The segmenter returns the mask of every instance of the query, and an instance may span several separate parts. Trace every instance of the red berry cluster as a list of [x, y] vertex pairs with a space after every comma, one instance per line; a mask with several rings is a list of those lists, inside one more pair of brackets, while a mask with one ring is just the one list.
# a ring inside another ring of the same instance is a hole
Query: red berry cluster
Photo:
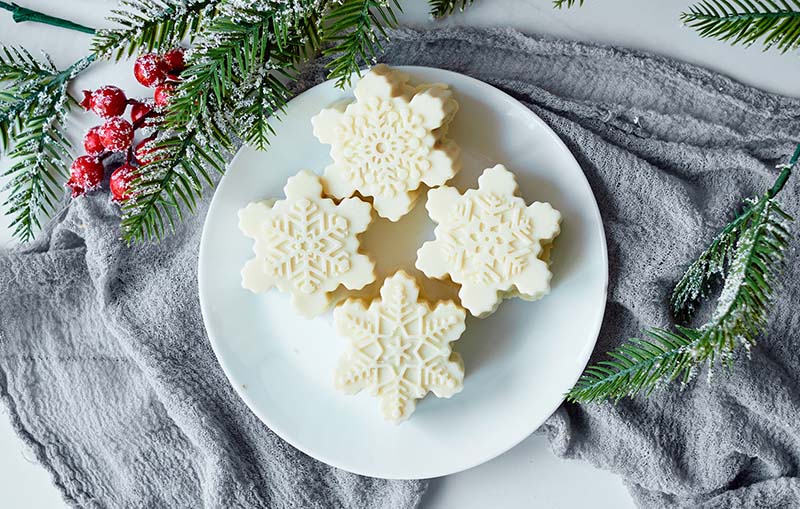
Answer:
[[[158, 114], [158, 108], [166, 106], [174, 92], [180, 73], [185, 68], [183, 49], [175, 48], [162, 55], [148, 53], [137, 58], [134, 65], [134, 77], [143, 85], [155, 89], [153, 101], [129, 100], [122, 90], [114, 86], [104, 86], [93, 91], [83, 91], [84, 98], [81, 104], [85, 109], [92, 111], [104, 120], [104, 124], [91, 128], [85, 135], [83, 143], [86, 154], [77, 158], [72, 164], [67, 186], [71, 188], [73, 198], [100, 187], [104, 174], [103, 158], [117, 152], [127, 152], [126, 162], [115, 170], [110, 176], [110, 190], [115, 201], [122, 202], [131, 197], [128, 188], [134, 176], [135, 164], [145, 164], [147, 155], [153, 150], [150, 143], [155, 136], [146, 137], [132, 149], [136, 129], [147, 126], [147, 120]], [[130, 104], [130, 122], [122, 117]]]

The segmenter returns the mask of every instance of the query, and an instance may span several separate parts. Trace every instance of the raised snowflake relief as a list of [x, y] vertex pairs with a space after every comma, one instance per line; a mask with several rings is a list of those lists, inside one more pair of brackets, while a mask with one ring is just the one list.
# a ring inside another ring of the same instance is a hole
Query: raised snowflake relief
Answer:
[[415, 280], [402, 270], [384, 281], [380, 291], [380, 299], [373, 300], [366, 308], [362, 300], [349, 299], [334, 310], [334, 322], [338, 333], [351, 341], [348, 351], [344, 354], [337, 369], [335, 381], [337, 388], [351, 394], [367, 388], [371, 395], [379, 397], [381, 411], [385, 419], [396, 423], [408, 419], [415, 409], [416, 401], [431, 391], [438, 397], [449, 398], [463, 388], [464, 367], [461, 357], [451, 350], [450, 343], [458, 339], [465, 329], [465, 311], [450, 301], [437, 303], [433, 309], [427, 302], [418, 300], [419, 289]]
[[429, 277], [442, 279], [449, 276], [452, 281], [461, 285], [459, 296], [462, 305], [474, 316], [485, 317], [495, 310], [504, 297], [518, 296], [531, 301], [549, 293], [551, 275], [548, 264], [542, 260], [543, 245], [549, 244], [560, 232], [560, 213], [547, 203], [535, 202], [527, 207], [522, 198], [516, 196], [517, 184], [513, 174], [500, 164], [484, 171], [479, 180], [479, 188], [467, 190], [462, 196], [455, 188], [444, 186], [429, 191], [426, 207], [432, 220], [438, 224], [435, 230], [435, 240], [424, 243], [418, 252], [416, 266]]
[[436, 84], [413, 88], [408, 83], [409, 75], [380, 64], [363, 76], [355, 88], [356, 101], [344, 106], [324, 109], [312, 119], [315, 136], [323, 143], [330, 144], [333, 163], [324, 170], [324, 181], [326, 193], [338, 198], [353, 196], [356, 192], [373, 200], [373, 205], [380, 216], [396, 221], [410, 211], [423, 183], [431, 187], [440, 185], [453, 177], [460, 168], [458, 146], [444, 137], [449, 123], [458, 107], [447, 86]]
[[372, 218], [370, 205], [356, 198], [346, 199], [337, 205], [332, 200], [322, 197], [322, 185], [318, 176], [308, 171], [302, 171], [289, 179], [284, 189], [286, 199], [272, 202], [266, 201], [251, 203], [239, 212], [239, 228], [246, 235], [254, 239], [254, 257], [246, 263], [242, 271], [242, 287], [257, 293], [265, 292], [274, 286], [285, 292], [291, 293], [293, 305], [303, 316], [312, 317], [325, 311], [330, 304], [330, 293], [340, 285], [352, 290], [359, 289], [375, 280], [374, 264], [367, 256], [358, 253], [359, 243], [357, 235], [365, 231]]

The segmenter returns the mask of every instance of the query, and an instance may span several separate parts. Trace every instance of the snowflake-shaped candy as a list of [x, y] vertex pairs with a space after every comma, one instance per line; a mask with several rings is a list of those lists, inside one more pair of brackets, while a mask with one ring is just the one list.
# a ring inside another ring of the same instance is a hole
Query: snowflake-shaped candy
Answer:
[[452, 178], [459, 169], [458, 148], [455, 143], [443, 139], [446, 128], [458, 106], [447, 87], [436, 84], [414, 88], [408, 84], [409, 75], [379, 64], [361, 78], [354, 91], [356, 101], [346, 105], [324, 109], [312, 119], [314, 135], [323, 143], [330, 144], [333, 163], [325, 169], [323, 180], [326, 193], [337, 198], [349, 197], [357, 193], [373, 199], [373, 205], [380, 216], [396, 221], [410, 210], [419, 193], [419, 185], [438, 186]]
[[282, 291], [291, 293], [294, 306], [304, 317], [312, 317], [325, 311], [331, 302], [329, 294], [341, 284], [350, 289], [359, 289], [375, 280], [374, 264], [367, 256], [358, 253], [358, 234], [365, 231], [372, 218], [370, 205], [356, 198], [347, 199], [336, 205], [333, 200], [322, 197], [322, 185], [318, 176], [308, 171], [302, 171], [289, 179], [284, 189], [286, 200], [254, 202], [239, 211], [239, 227], [242, 232], [255, 240], [254, 247], [255, 257], [247, 262], [242, 271], [242, 286], [258, 294], [276, 286]]
[[385, 419], [397, 423], [411, 417], [417, 401], [431, 391], [438, 397], [449, 398], [463, 388], [464, 367], [461, 357], [451, 350], [451, 342], [457, 340], [465, 329], [465, 311], [450, 301], [437, 303], [433, 309], [426, 301], [419, 301], [419, 288], [415, 280], [402, 270], [384, 281], [380, 291], [380, 299], [373, 300], [367, 308], [360, 299], [349, 299], [334, 310], [334, 322], [338, 333], [350, 339], [350, 346], [340, 361], [335, 380], [337, 388], [352, 395], [367, 387], [371, 395], [379, 397], [381, 410]]
[[484, 171], [479, 180], [479, 188], [467, 190], [462, 196], [455, 188], [444, 186], [429, 191], [426, 207], [432, 220], [438, 224], [435, 230], [435, 240], [424, 243], [417, 254], [416, 267], [429, 277], [441, 279], [449, 276], [452, 281], [461, 285], [459, 296], [462, 305], [474, 316], [484, 317], [494, 312], [503, 298], [517, 296], [527, 300], [535, 300], [549, 293], [551, 274], [547, 263], [541, 259], [542, 245], [550, 243], [560, 231], [560, 213], [547, 203], [535, 202], [527, 207], [522, 198], [516, 196], [517, 184], [513, 174], [500, 164]]

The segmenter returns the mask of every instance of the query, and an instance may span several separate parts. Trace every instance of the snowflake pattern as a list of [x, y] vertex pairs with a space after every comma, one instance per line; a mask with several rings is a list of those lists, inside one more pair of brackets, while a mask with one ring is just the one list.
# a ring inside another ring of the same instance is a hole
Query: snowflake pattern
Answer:
[[330, 293], [341, 284], [350, 289], [359, 289], [375, 280], [374, 264], [366, 255], [357, 253], [359, 244], [357, 235], [366, 229], [372, 218], [370, 205], [356, 198], [347, 199], [336, 205], [332, 200], [322, 197], [322, 185], [317, 175], [307, 171], [303, 171], [288, 179], [285, 189], [286, 199], [273, 202], [265, 201], [252, 203], [239, 212], [239, 226], [242, 232], [255, 240], [254, 247], [255, 257], [247, 262], [242, 271], [242, 283], [245, 288], [257, 293], [263, 292], [274, 286], [285, 292], [291, 292], [294, 307], [307, 318], [323, 313], [330, 304]]
[[384, 281], [380, 291], [380, 298], [371, 302], [368, 308], [359, 299], [349, 299], [334, 310], [334, 323], [339, 334], [350, 339], [349, 350], [343, 355], [336, 373], [336, 387], [351, 395], [367, 387], [371, 395], [379, 397], [381, 411], [385, 419], [397, 423], [409, 418], [415, 409], [416, 401], [431, 391], [438, 397], [449, 398], [463, 388], [464, 367], [461, 357], [451, 350], [450, 343], [458, 339], [465, 329], [465, 311], [450, 301], [437, 303], [433, 310], [427, 302], [418, 300], [419, 288], [415, 280], [402, 270]]
[[426, 207], [432, 220], [438, 224], [435, 230], [435, 240], [424, 243], [418, 252], [416, 265], [426, 276], [441, 279], [447, 276], [460, 285], [459, 297], [463, 306], [474, 316], [485, 317], [495, 311], [502, 298], [516, 295], [528, 300], [538, 299], [548, 293], [551, 274], [547, 263], [541, 259], [544, 244], [550, 243], [560, 231], [560, 213], [547, 203], [535, 202], [528, 207], [522, 198], [516, 196], [517, 184], [513, 174], [500, 164], [484, 171], [479, 180], [479, 189], [469, 189], [463, 196], [454, 188], [445, 186], [429, 191]]
[[459, 169], [458, 146], [443, 137], [458, 106], [447, 86], [435, 84], [414, 88], [408, 85], [409, 75], [379, 64], [363, 76], [355, 88], [356, 101], [344, 106], [326, 108], [312, 119], [314, 134], [322, 143], [330, 144], [333, 163], [324, 170], [325, 192], [337, 198], [352, 196], [356, 193], [373, 198], [373, 205], [380, 216], [396, 221], [409, 212], [419, 193], [418, 189], [422, 183], [432, 187], [440, 185], [454, 176]]

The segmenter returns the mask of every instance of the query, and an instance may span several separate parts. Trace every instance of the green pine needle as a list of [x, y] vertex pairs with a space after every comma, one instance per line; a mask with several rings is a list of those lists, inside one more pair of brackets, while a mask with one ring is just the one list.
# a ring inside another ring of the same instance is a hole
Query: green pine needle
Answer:
[[156, 151], [149, 157], [154, 161], [141, 167], [131, 185], [132, 197], [123, 208], [122, 229], [124, 239], [129, 242], [160, 238], [182, 218], [184, 209], [193, 211], [205, 185], [213, 186], [208, 170], [224, 173], [226, 159], [237, 147], [228, 133], [236, 133], [245, 141], [258, 148], [266, 148], [273, 131], [268, 119], [281, 114], [291, 95], [286, 83], [295, 79], [294, 67], [306, 50], [306, 44], [300, 40], [307, 36], [305, 28], [284, 37], [279, 48], [275, 36], [275, 12], [257, 18], [235, 19], [219, 15], [207, 30], [206, 37], [189, 56], [182, 80], [162, 120], [161, 130], [170, 135], [156, 143]]
[[30, 240], [39, 229], [41, 219], [55, 212], [56, 204], [63, 195], [62, 185], [58, 177], [65, 177], [71, 145], [64, 134], [64, 123], [72, 100], [67, 91], [68, 84], [73, 77], [89, 64], [91, 59], [82, 59], [63, 71], [58, 71], [46, 56], [44, 60], [35, 59], [24, 49], [5, 47], [0, 50], [0, 81], [4, 86], [0, 92], [0, 154], [7, 153], [13, 164], [2, 176], [11, 178], [4, 188], [10, 193], [3, 205], [5, 214], [12, 216], [13, 235], [23, 242]]
[[737, 241], [741, 235], [742, 229], [756, 209], [751, 203], [740, 214], [735, 220], [727, 224], [715, 237], [707, 249], [690, 265], [674, 288], [670, 300], [673, 312], [676, 317], [687, 320], [693, 316], [696, 307], [707, 294], [712, 285], [724, 275], [724, 269], [735, 252]]
[[[783, 265], [784, 253], [789, 241], [788, 223], [793, 219], [782, 211], [773, 198], [781, 188], [776, 186], [751, 204], [714, 239], [711, 246], [689, 269], [676, 289], [672, 304], [679, 310], [702, 295], [707, 287], [709, 275], [722, 273], [725, 283], [710, 322], [697, 329], [677, 326], [674, 332], [661, 329], [645, 330], [646, 339], [634, 338], [608, 354], [610, 358], [587, 368], [577, 383], [567, 394], [568, 401], [592, 402], [633, 396], [641, 392], [648, 394], [660, 383], [680, 379], [687, 382], [702, 364], [707, 363], [710, 369], [718, 361], [730, 363], [733, 351], [739, 343], [749, 350], [766, 325], [778, 271]], [[778, 181], [781, 187], [796, 161], [796, 156], [791, 165], [785, 167]]]
[[246, 80], [247, 84], [240, 87], [240, 95], [241, 99], [237, 101], [233, 116], [240, 124], [240, 135], [244, 142], [258, 150], [266, 150], [269, 144], [270, 137], [275, 133], [269, 118], [273, 117], [278, 118], [284, 111], [285, 106], [291, 96], [289, 89], [274, 75], [255, 76], [252, 81]]
[[[157, 240], [183, 217], [183, 210], [193, 211], [205, 185], [212, 182], [208, 172], [224, 171], [224, 162], [236, 146], [231, 136], [264, 150], [274, 132], [269, 119], [279, 117], [291, 95], [289, 86], [297, 77], [295, 66], [314, 57], [325, 44], [330, 76], [342, 88], [380, 53], [387, 28], [397, 26], [395, 11], [401, 11], [399, 0], [257, 0], [247, 3], [218, 0], [122, 0], [122, 9], [112, 11], [117, 28], [96, 30], [89, 62], [96, 58], [119, 59], [145, 51], [164, 51], [187, 39], [197, 44], [187, 55], [187, 65], [173, 98], [160, 120], [160, 132], [151, 163], [141, 166], [131, 186], [132, 198], [123, 206], [122, 231], [126, 241]], [[12, 87], [0, 92], [0, 148], [24, 133], [26, 142], [38, 135], [39, 145], [23, 144], [34, 152], [14, 152], [30, 163], [32, 155], [45, 162], [33, 168], [48, 168], [56, 159], [46, 159], [40, 154], [65, 154], [56, 133], [64, 117], [38, 117], [30, 114], [37, 102], [30, 97], [14, 100]], [[24, 225], [21, 235], [28, 238], [38, 223], [34, 208], [49, 207], [55, 192], [49, 180], [33, 181], [29, 171], [13, 180], [17, 197], [12, 209], [27, 216], [16, 224]], [[52, 71], [28, 69], [16, 65], [6, 79], [25, 91], [36, 89], [37, 80], [50, 80]], [[430, 0], [432, 8], [448, 12], [471, 5], [472, 0], [457, 0], [451, 8], [436, 0]], [[24, 186], [30, 186], [28, 210], [18, 204]], [[63, 161], [55, 168], [63, 173], [66, 166]], [[21, 52], [13, 58], [28, 59], [28, 55]]]
[[704, 0], [694, 5], [688, 12], [682, 14], [682, 19], [686, 25], [697, 30], [702, 37], [711, 37], [735, 44], [750, 45], [760, 40], [764, 45], [764, 50], [775, 47], [784, 52], [795, 49], [800, 45], [800, 0]]
[[121, 4], [125, 9], [112, 10], [113, 15], [107, 19], [117, 24], [118, 28], [97, 30], [93, 40], [92, 49], [95, 54], [101, 57], [117, 60], [134, 55], [138, 51], [154, 51], [170, 49], [185, 39], [191, 40], [201, 29], [201, 23], [207, 19], [213, 19], [217, 12], [217, 5], [223, 0], [121, 0]]
[[399, 0], [342, 0], [342, 2], [329, 10], [322, 19], [322, 40], [330, 45], [322, 54], [333, 56], [327, 65], [329, 72], [328, 78], [337, 80], [337, 86], [343, 87], [350, 84], [352, 75], [360, 75], [361, 66], [373, 64], [382, 49], [381, 40], [386, 38], [385, 28], [397, 27], [397, 19], [393, 7], [401, 11]]
[[242, 87], [253, 89], [263, 86], [267, 88], [263, 93], [269, 107], [261, 108], [266, 103], [258, 102], [254, 112], [268, 116], [282, 109], [289, 95], [288, 89], [275, 77], [276, 73], [285, 78], [293, 79], [294, 66], [302, 57], [305, 47], [295, 37], [287, 36], [279, 46], [273, 37], [274, 25], [272, 12], [255, 22], [249, 23], [223, 16], [219, 17], [210, 25], [205, 35], [209, 39], [200, 42], [190, 56], [175, 98], [170, 105], [166, 124], [177, 129], [189, 123], [209, 107], [223, 111], [231, 104], [242, 106], [252, 98], [244, 98]]
[[430, 15], [437, 19], [445, 17], [453, 14], [457, 11], [463, 12], [465, 10], [475, 1], [473, 0], [429, 0], [430, 8]]
[[138, 168], [131, 184], [131, 198], [122, 205], [121, 227], [123, 239], [129, 243], [160, 239], [175, 228], [177, 223], [183, 220], [185, 211], [194, 212], [205, 185], [213, 186], [207, 167], [220, 173], [224, 172], [226, 151], [216, 143], [209, 143], [195, 130], [172, 135], [155, 142], [155, 148], [148, 156], [150, 161]]
[[555, 8], [560, 9], [565, 7], [568, 9], [576, 5], [583, 6], [585, 0], [553, 0], [553, 4]]

